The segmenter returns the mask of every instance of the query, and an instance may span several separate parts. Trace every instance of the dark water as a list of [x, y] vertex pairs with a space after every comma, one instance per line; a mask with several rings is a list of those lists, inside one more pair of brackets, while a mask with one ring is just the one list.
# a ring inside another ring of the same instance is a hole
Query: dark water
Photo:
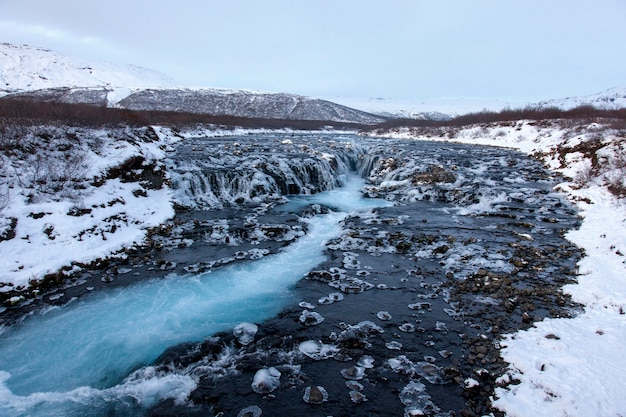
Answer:
[[[198, 140], [183, 142], [169, 164], [179, 201], [188, 206], [131, 263], [132, 274], [115, 274], [113, 267], [91, 272], [86, 284], [64, 289], [65, 297], [79, 293], [88, 282], [124, 288], [128, 283], [170, 274], [198, 274], [223, 270], [225, 265], [252, 264], [298, 242], [309, 228], [300, 219], [322, 216], [330, 210], [341, 210], [346, 196], [320, 200], [315, 193], [335, 188], [351, 175], [360, 175], [368, 180], [363, 195], [388, 200], [389, 206], [347, 215], [340, 223], [339, 234], [332, 236], [316, 266], [284, 288], [290, 296], [274, 318], [246, 319], [259, 325], [253, 342], [243, 347], [228, 329], [200, 342], [194, 338], [186, 344], [174, 344], [129, 381], [180, 380], [178, 395], [167, 395], [167, 385], [149, 400], [134, 391], [96, 396], [98, 415], [237, 415], [248, 406], [256, 406], [266, 415], [421, 415], [445, 415], [462, 412], [489, 413], [488, 399], [505, 365], [498, 356], [497, 343], [501, 335], [523, 328], [544, 317], [568, 316], [574, 307], [560, 292], [561, 285], [571, 282], [579, 252], [561, 237], [563, 232], [577, 226], [576, 212], [551, 190], [556, 181], [539, 163], [516, 152], [503, 149], [449, 144], [383, 140], [327, 135], [270, 135]], [[268, 393], [256, 393], [251, 387], [256, 371], [272, 367], [280, 372], [280, 386]], [[322, 404], [306, 403], [306, 390], [319, 386], [327, 393]], [[296, 269], [303, 262], [293, 257], [271, 267], [278, 271]], [[322, 359], [311, 350], [313, 345], [330, 350]], [[288, 205], [283, 195], [292, 192], [310, 194], [291, 197]], [[357, 366], [355, 380], [345, 377]], [[232, 315], [248, 308], [244, 302]], [[118, 381], [115, 386], [127, 387], [129, 382]]]

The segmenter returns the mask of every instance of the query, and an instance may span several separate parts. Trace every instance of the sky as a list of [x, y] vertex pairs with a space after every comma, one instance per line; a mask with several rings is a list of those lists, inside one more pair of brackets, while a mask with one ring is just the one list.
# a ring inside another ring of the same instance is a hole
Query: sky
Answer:
[[176, 1], [120, 0], [95, 1], [73, 0], [0, 0], [0, 41], [46, 48], [71, 56], [146, 67], [166, 74], [184, 86], [199, 87], [238, 88], [326, 97], [390, 98], [394, 99], [483, 98], [527, 102], [598, 93], [610, 88], [626, 86], [626, 0], [431, 0], [312, 0], [180, 0]]

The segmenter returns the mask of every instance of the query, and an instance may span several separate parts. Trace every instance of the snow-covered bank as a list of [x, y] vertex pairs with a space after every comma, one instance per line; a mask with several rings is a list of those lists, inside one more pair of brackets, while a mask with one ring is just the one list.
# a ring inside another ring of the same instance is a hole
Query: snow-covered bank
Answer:
[[583, 221], [580, 228], [569, 232], [566, 237], [584, 250], [586, 255], [579, 264], [578, 283], [564, 288], [574, 301], [584, 304], [584, 312], [573, 319], [547, 319], [526, 330], [512, 334], [500, 342], [502, 358], [511, 364], [509, 372], [502, 378], [502, 382], [516, 381], [504, 388], [497, 388], [493, 404], [511, 417], [534, 416], [617, 416], [626, 414], [626, 398], [620, 393], [626, 371], [626, 358], [623, 354], [623, 342], [626, 337], [626, 203], [623, 198], [626, 178], [626, 139], [623, 131], [594, 123], [586, 126], [569, 126], [565, 123], [520, 121], [506, 124], [477, 126], [460, 129], [442, 129], [437, 132], [405, 128], [386, 132], [386, 136], [420, 140], [451, 141], [467, 143], [511, 147], [541, 159], [551, 169], [564, 175], [565, 181], [557, 187], [579, 208]]
[[[223, 129], [208, 125], [189, 128], [182, 131], [162, 127], [93, 129], [58, 126], [27, 127], [16, 125], [0, 126], [0, 254], [0, 292], [14, 303], [24, 300], [18, 292], [31, 289], [48, 274], [56, 274], [60, 269], [65, 277], [80, 269], [80, 264], [88, 264], [111, 256], [126, 257], [125, 249], [141, 244], [145, 240], [148, 230], [158, 226], [174, 215], [174, 200], [166, 171], [166, 158], [174, 143], [183, 139], [269, 133], [267, 129], [244, 130], [239, 128]], [[305, 134], [301, 132], [283, 130], [282, 133]]]
[[164, 178], [163, 159], [172, 139], [172, 135], [157, 135], [153, 129], [116, 129], [98, 130], [63, 127], [32, 127], [6, 126], [2, 136], [0, 195], [3, 203], [0, 207], [0, 291], [7, 292], [20, 287], [24, 288], [63, 267], [69, 274], [76, 263], [89, 263], [99, 258], [105, 258], [125, 248], [142, 242], [148, 228], [157, 226], [174, 214], [169, 191]]

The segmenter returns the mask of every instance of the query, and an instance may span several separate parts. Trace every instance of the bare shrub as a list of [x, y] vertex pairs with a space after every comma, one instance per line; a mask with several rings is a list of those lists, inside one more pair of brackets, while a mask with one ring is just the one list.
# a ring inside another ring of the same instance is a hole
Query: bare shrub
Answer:
[[8, 177], [20, 187], [31, 202], [37, 201], [44, 195], [57, 199], [76, 196], [78, 190], [84, 187], [85, 176], [89, 167], [87, 161], [87, 150], [78, 138], [67, 137], [66, 129], [40, 126], [18, 131], [13, 131], [13, 135], [5, 142], [6, 146], [1, 149], [2, 154], [5, 183], [7, 187], [11, 181]]

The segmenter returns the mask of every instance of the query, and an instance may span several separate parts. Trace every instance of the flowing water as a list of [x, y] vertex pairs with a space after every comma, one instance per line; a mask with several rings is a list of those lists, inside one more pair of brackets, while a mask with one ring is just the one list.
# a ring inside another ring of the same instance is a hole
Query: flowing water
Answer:
[[63, 307], [53, 308], [5, 331], [0, 342], [0, 368], [4, 386], [0, 392], [0, 411], [10, 415], [56, 415], [61, 411], [84, 415], [83, 404], [93, 411], [103, 404], [117, 409], [127, 403], [134, 407], [133, 397], [138, 397], [144, 406], [148, 406], [161, 395], [171, 396], [174, 391], [186, 392], [194, 382], [181, 376], [172, 381], [171, 376], [160, 380], [159, 376], [134, 375], [129, 381], [123, 381], [133, 370], [154, 360], [168, 347], [179, 343], [199, 340], [214, 333], [233, 328], [238, 322], [263, 320], [274, 315], [292, 299], [290, 287], [324, 259], [324, 242], [340, 234], [340, 221], [349, 212], [384, 205], [386, 201], [361, 198], [360, 189], [365, 181], [355, 176], [346, 177], [344, 187], [314, 196], [314, 202], [339, 207], [344, 211], [321, 214], [306, 220], [307, 233], [280, 253], [257, 260], [194, 276], [174, 276], [92, 295]]
[[[426, 381], [428, 390], [414, 395], [434, 416], [439, 407], [458, 412], [464, 407], [463, 378], [488, 378], [484, 385], [493, 384], [503, 366], [493, 352], [492, 340], [519, 327], [525, 311], [541, 317], [560, 315], [567, 304], [558, 293], [558, 286], [568, 281], [577, 256], [560, 234], [576, 225], [575, 213], [551, 190], [554, 180], [538, 163], [509, 150], [467, 146], [320, 135], [272, 135], [182, 141], [168, 165], [177, 200], [192, 209], [177, 216], [158, 253], [173, 265], [172, 271], [159, 273], [144, 268], [142, 278], [131, 284], [87, 292], [73, 301], [37, 310], [0, 334], [0, 416], [113, 416], [234, 414], [257, 402], [269, 413], [309, 414], [312, 410], [302, 396], [306, 380], [324, 384], [331, 398], [318, 411], [323, 414], [378, 415], [416, 412], [412, 393]], [[266, 366], [278, 366], [284, 374], [277, 393], [262, 397], [249, 388], [255, 371]], [[305, 346], [317, 346], [318, 341], [337, 350], [347, 334], [365, 335], [365, 340], [347, 342], [336, 361], [304, 358], [297, 343], [311, 339]], [[375, 365], [349, 392], [343, 382], [348, 355], [373, 355]], [[232, 329], [241, 321], [259, 324], [262, 340], [241, 348], [232, 339]], [[475, 375], [473, 336], [479, 345], [482, 376]], [[482, 414], [489, 411], [477, 399], [473, 409]], [[111, 274], [102, 270], [103, 282], [110, 282]]]

